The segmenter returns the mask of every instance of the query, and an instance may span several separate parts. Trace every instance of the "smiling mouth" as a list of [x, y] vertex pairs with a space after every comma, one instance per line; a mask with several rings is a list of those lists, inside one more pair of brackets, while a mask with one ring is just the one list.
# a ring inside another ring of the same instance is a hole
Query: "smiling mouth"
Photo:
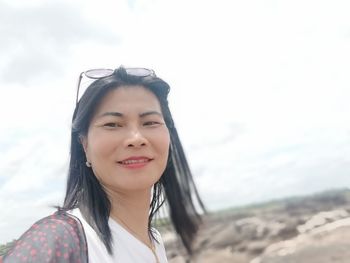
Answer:
[[121, 167], [129, 169], [139, 169], [144, 167], [148, 165], [153, 159], [143, 156], [133, 156], [126, 159], [117, 162]]
[[120, 164], [125, 165], [138, 164], [142, 164], [150, 162], [153, 159], [148, 159], [144, 158], [146, 159], [131, 159], [117, 162]]

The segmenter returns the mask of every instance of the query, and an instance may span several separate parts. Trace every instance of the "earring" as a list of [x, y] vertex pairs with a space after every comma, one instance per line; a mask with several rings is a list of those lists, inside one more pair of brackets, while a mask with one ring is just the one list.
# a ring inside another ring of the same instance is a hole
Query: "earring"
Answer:
[[86, 161], [86, 166], [90, 168], [91, 167], [91, 163], [88, 161]]

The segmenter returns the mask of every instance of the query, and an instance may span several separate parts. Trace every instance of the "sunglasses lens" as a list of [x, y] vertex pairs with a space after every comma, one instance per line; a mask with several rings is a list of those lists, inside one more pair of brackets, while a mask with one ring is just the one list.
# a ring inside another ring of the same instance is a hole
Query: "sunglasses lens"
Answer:
[[125, 69], [128, 75], [131, 75], [141, 77], [153, 76], [155, 75], [153, 70], [148, 69], [144, 68], [127, 68]]
[[113, 74], [114, 70], [110, 69], [93, 69], [85, 72], [85, 75], [90, 78], [94, 79], [98, 79], [103, 78], [109, 76], [111, 76]]

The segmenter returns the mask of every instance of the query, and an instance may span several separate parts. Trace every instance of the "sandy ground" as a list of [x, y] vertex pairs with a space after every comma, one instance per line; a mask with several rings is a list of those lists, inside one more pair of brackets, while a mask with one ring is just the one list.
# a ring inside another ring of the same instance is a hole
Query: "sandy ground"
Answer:
[[194, 245], [195, 255], [189, 259], [173, 233], [169, 232], [163, 235], [168, 256], [169, 263], [274, 263], [350, 263], [350, 190], [322, 194], [298, 199], [275, 202], [235, 213], [220, 215], [212, 215], [206, 219], [203, 227], [198, 236]]

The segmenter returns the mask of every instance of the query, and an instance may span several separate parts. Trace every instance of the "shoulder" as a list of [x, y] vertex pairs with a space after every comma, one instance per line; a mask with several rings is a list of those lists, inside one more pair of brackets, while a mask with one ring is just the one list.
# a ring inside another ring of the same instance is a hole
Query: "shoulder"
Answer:
[[4, 258], [4, 263], [17, 262], [21, 259], [21, 262], [79, 262], [83, 258], [87, 256], [87, 247], [83, 228], [79, 220], [71, 216], [64, 212], [59, 211], [38, 221], [34, 224], [18, 239], [13, 247]]
[[156, 228], [152, 228], [152, 231], [155, 238], [155, 242], [154, 244], [156, 248], [157, 254], [160, 261], [161, 262], [168, 262], [164, 244], [162, 238], [161, 234], [160, 233]]
[[155, 227], [151, 228], [151, 230], [155, 243], [160, 247], [164, 248], [164, 244], [161, 233], [155, 228], [153, 228]]

